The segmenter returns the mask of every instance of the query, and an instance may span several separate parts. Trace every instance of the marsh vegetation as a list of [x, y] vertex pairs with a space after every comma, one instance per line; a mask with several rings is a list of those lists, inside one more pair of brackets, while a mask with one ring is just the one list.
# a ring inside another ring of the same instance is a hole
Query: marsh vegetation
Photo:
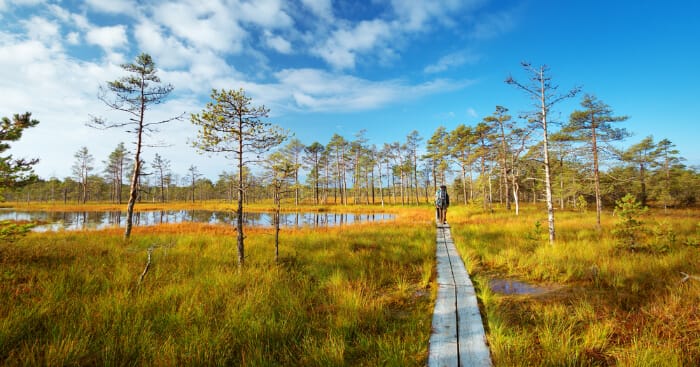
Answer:
[[[280, 261], [274, 262], [273, 229], [249, 228], [246, 267], [237, 266], [235, 232], [230, 225], [195, 223], [166, 224], [135, 228], [132, 240], [124, 241], [118, 229], [20, 234], [0, 246], [3, 280], [0, 297], [0, 356], [5, 364], [108, 364], [187, 365], [208, 364], [271, 365], [425, 365], [434, 295], [434, 214], [431, 207], [384, 208], [398, 217], [395, 221], [326, 228], [288, 228], [281, 231]], [[595, 212], [559, 211], [560, 237], [553, 247], [540, 223], [547, 219], [541, 207], [524, 206], [520, 217], [496, 207], [492, 213], [471, 206], [451, 208], [449, 219], [455, 241], [476, 284], [494, 365], [696, 365], [700, 359], [700, 323], [699, 316], [700, 282], [681, 274], [700, 274], [700, 213], [696, 210], [652, 210], [636, 218], [641, 224], [638, 246], [630, 247], [612, 231], [624, 218], [605, 211], [598, 231]], [[503, 278], [519, 280], [547, 291], [505, 295], [489, 288], [490, 281]], [[152, 265], [139, 283], [151, 247]]]

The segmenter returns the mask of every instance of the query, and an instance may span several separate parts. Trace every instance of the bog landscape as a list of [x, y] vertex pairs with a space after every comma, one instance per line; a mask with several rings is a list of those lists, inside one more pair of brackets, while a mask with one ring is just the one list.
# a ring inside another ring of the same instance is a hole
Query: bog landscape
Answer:
[[[0, 48], [35, 46], [74, 28], [51, 52], [68, 55], [81, 42], [102, 47], [106, 74], [92, 70], [92, 101], [102, 109], [80, 109], [85, 100], [59, 97], [79, 122], [59, 128], [53, 121], [66, 110], [14, 96], [0, 103], [0, 365], [83, 366], [691, 366], [700, 365], [700, 175], [691, 144], [679, 144], [665, 134], [697, 135], [697, 127], [687, 121], [634, 125], [637, 111], [650, 111], [604, 88], [601, 94], [554, 72], [579, 60], [560, 61], [563, 66], [513, 61], [498, 81], [435, 78], [418, 84], [408, 75], [384, 80], [364, 69], [367, 65], [430, 77], [454, 68], [477, 67], [486, 56], [459, 51], [412, 72], [407, 65], [420, 58], [410, 44], [437, 40], [430, 54], [443, 47], [442, 38], [474, 43], [506, 36], [533, 4], [495, 14], [494, 5], [433, 2], [351, 4], [330, 1], [264, 2], [266, 7], [235, 1], [226, 6], [237, 9], [222, 21], [213, 1], [201, 12], [176, 1], [168, 4], [116, 2], [112, 5], [67, 6], [0, 3], [0, 16], [19, 27], [37, 24], [38, 31], [1, 31]], [[175, 52], [184, 58], [217, 58], [231, 78], [200, 79], [202, 67], [165, 56]], [[453, 93], [490, 83], [499, 86], [479, 89], [486, 101], [475, 110], [452, 99], [433, 99], [435, 93]], [[231, 67], [239, 54], [266, 65], [247, 77]], [[348, 122], [394, 103], [402, 106], [365, 125]], [[428, 130], [407, 116], [429, 108], [435, 122]], [[76, 62], [85, 71], [101, 62], [60, 57], [44, 66]], [[57, 78], [59, 73], [17, 67], [12, 73]], [[207, 81], [204, 94], [182, 86], [184, 81]], [[109, 32], [123, 33], [124, 41], [108, 48], [105, 41]], [[465, 320], [463, 299], [475, 305], [469, 321]], [[241, 45], [223, 49], [210, 42], [220, 39]], [[199, 164], [182, 163], [186, 155], [200, 156]], [[65, 146], [77, 141], [69, 157], [62, 156]], [[447, 269], [454, 283], [447, 286], [441, 272]], [[441, 222], [436, 206], [446, 209], [446, 223]], [[477, 358], [470, 353], [481, 345], [486, 352]], [[322, 44], [313, 43], [326, 32], [331, 37]], [[253, 39], [267, 44], [254, 53]], [[325, 120], [298, 124], [294, 118]], [[168, 12], [178, 25], [155, 12]], [[24, 154], [28, 140], [36, 154]], [[446, 111], [467, 110], [460, 118]], [[300, 88], [287, 92], [293, 78]], [[176, 153], [161, 137], [180, 147]], [[228, 21], [234, 28], [213, 29]], [[323, 61], [329, 69], [311, 69]], [[278, 17], [263, 18], [274, 8]], [[234, 40], [236, 29], [247, 35]], [[273, 51], [289, 59], [271, 58]], [[401, 114], [406, 121], [386, 117]]]

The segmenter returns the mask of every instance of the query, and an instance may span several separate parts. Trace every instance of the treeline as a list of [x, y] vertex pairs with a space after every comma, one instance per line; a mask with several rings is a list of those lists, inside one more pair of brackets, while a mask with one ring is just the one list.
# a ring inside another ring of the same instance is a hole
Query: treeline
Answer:
[[[496, 106], [493, 113], [474, 125], [461, 124], [450, 130], [441, 126], [429, 137], [422, 137], [416, 130], [399, 140], [378, 145], [370, 143], [363, 129], [350, 138], [336, 134], [327, 142], [302, 142], [283, 130], [265, 121], [269, 111], [265, 106], [255, 106], [243, 90], [212, 90], [212, 99], [199, 114], [191, 114], [190, 121], [199, 128], [193, 147], [202, 152], [221, 153], [235, 158], [237, 171], [222, 171], [216, 179], [204, 177], [194, 164], [184, 172], [174, 172], [168, 159], [157, 153], [147, 162], [142, 154], [142, 135], [155, 132], [158, 125], [181, 118], [184, 114], [161, 121], [148, 121], [144, 115], [148, 105], [161, 103], [173, 89], [172, 85], [162, 83], [152, 58], [147, 54], [140, 54], [134, 63], [122, 65], [127, 75], [100, 87], [99, 99], [112, 109], [130, 115], [128, 123], [112, 122], [93, 116], [90, 126], [104, 129], [130, 126], [129, 131], [134, 134], [134, 153], [120, 142], [107, 157], [94, 157], [86, 146], [75, 152], [71, 177], [43, 179], [34, 176], [30, 168], [36, 161], [13, 160], [11, 155], [1, 157], [2, 194], [6, 200], [50, 202], [129, 202], [129, 213], [135, 202], [199, 201], [216, 200], [254, 202], [271, 201], [277, 204], [285, 198], [295, 204], [389, 204], [412, 205], [431, 202], [438, 185], [448, 184], [454, 203], [481, 205], [487, 211], [496, 202], [517, 213], [520, 202], [547, 203], [550, 241], [554, 240], [554, 208], [577, 208], [582, 210], [595, 203], [599, 224], [601, 207], [610, 207], [627, 193], [634, 194], [641, 204], [668, 207], [684, 207], [696, 204], [700, 195], [700, 175], [695, 168], [685, 166], [679, 152], [671, 141], [649, 136], [620, 150], [615, 145], [631, 136], [630, 132], [618, 126], [629, 117], [614, 115], [612, 108], [591, 94], [583, 95], [579, 109], [570, 112], [568, 121], [557, 131], [553, 130], [549, 115], [554, 105], [564, 99], [577, 97], [580, 87], [561, 94], [550, 80], [547, 66], [535, 67], [523, 62], [528, 82], [523, 84], [509, 76], [505, 81], [529, 95], [533, 102], [532, 111], [514, 119], [506, 107]], [[23, 129], [39, 124], [27, 114], [2, 119], [0, 142], [17, 141]], [[10, 146], [2, 143], [0, 154]]]
[[[440, 127], [426, 140], [413, 130], [403, 140], [381, 145], [369, 144], [363, 130], [350, 138], [335, 134], [327, 143], [313, 142], [308, 145], [297, 139], [290, 140], [263, 163], [244, 170], [245, 202], [252, 203], [272, 200], [275, 192], [269, 169], [270, 162], [287, 162], [291, 172], [284, 179], [285, 197], [295, 204], [404, 204], [429, 203], [440, 183], [449, 183], [453, 203], [472, 203], [488, 208], [494, 203], [510, 206], [522, 202], [543, 202], [544, 198], [540, 142], [535, 141], [525, 121], [514, 121], [500, 105], [493, 114], [474, 126], [460, 125], [451, 130]], [[683, 165], [683, 159], [673, 143], [666, 139], [655, 141], [650, 135], [623, 151], [606, 144], [601, 150], [600, 192], [603, 205], [610, 207], [627, 193], [632, 193], [645, 204], [667, 207], [684, 207], [696, 204], [700, 195], [700, 176], [696, 170]], [[72, 177], [43, 179], [17, 190], [5, 193], [6, 200], [75, 203], [94, 201], [124, 203], [130, 186], [125, 182], [133, 173], [133, 162], [124, 144], [120, 142], [106, 159], [98, 161], [85, 146], [75, 151]], [[236, 200], [238, 172], [222, 172], [213, 180], [202, 175], [194, 164], [185, 172], [173, 172], [169, 160], [156, 153], [150, 162], [143, 161], [139, 181], [139, 202]], [[563, 130], [552, 135], [550, 143], [554, 200], [558, 208], [583, 209], [595, 203], [592, 156], [589, 145], [573, 138]]]

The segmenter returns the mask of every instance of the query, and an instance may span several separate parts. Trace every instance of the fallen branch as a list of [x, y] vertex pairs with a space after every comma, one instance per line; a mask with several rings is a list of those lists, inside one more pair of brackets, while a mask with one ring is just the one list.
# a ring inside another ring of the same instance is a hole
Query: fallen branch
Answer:
[[693, 280], [695, 280], [700, 281], [700, 276], [692, 275], [690, 275], [684, 272], [680, 272], [684, 277], [681, 281], [681, 283], [685, 282], [692, 279]]
[[141, 284], [149, 269], [151, 264], [152, 253], [154, 249], [154, 246], [150, 246], [147, 251], [148, 255], [147, 262], [145, 267], [141, 275], [140, 274], [139, 282], [137, 283]]

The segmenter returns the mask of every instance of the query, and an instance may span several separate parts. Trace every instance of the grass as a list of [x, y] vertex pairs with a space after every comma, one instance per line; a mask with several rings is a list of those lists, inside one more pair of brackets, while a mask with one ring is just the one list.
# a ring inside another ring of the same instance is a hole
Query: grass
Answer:
[[[239, 270], [235, 264], [235, 233], [231, 227], [193, 224], [165, 225], [134, 229], [132, 242], [123, 242], [120, 230], [31, 233], [11, 243], [0, 244], [2, 279], [0, 286], [0, 361], [5, 365], [208, 365], [274, 366], [279, 365], [330, 366], [354, 365], [425, 365], [434, 295], [430, 289], [434, 257], [434, 228], [425, 209], [404, 211], [396, 222], [313, 230], [307, 229], [282, 230], [281, 264], [275, 264], [271, 231], [251, 228], [246, 233], [247, 266]], [[141, 284], [137, 282], [146, 262], [146, 248], [155, 245], [151, 267]]]
[[[486, 320], [488, 339], [496, 366], [531, 365], [558, 366], [681, 366], [700, 365], [700, 281], [681, 282], [681, 272], [700, 274], [700, 253], [697, 244], [700, 214], [697, 210], [657, 211], [642, 218], [649, 230], [643, 234], [643, 250], [632, 251], [620, 246], [610, 231], [619, 219], [608, 215], [603, 217], [602, 230], [596, 230], [594, 213], [561, 212], [557, 214], [557, 243], [553, 246], [546, 241], [546, 220], [541, 209], [528, 208], [518, 217], [500, 210], [488, 214], [465, 208], [455, 208], [450, 215], [456, 244], [466, 261], [477, 287]], [[494, 278], [515, 278], [544, 286], [551, 286], [552, 291], [536, 296], [513, 296], [492, 293], [487, 282]]]
[[[271, 230], [250, 228], [246, 230], [247, 267], [241, 270], [235, 264], [235, 236], [232, 227], [187, 223], [135, 228], [132, 242], [123, 242], [120, 229], [89, 232], [32, 233], [0, 245], [0, 359], [7, 365], [316, 365], [425, 365], [434, 294], [434, 213], [431, 207], [353, 206], [299, 207], [301, 211], [356, 212], [378, 211], [397, 214], [397, 221], [331, 228], [282, 230], [281, 263], [275, 265]], [[611, 231], [620, 218], [605, 214], [601, 231], [595, 226], [595, 213], [557, 212], [557, 242], [553, 247], [546, 240], [546, 218], [542, 208], [524, 206], [519, 217], [500, 208], [488, 214], [476, 208], [455, 206], [448, 213], [453, 237], [477, 288], [495, 366], [679, 366], [700, 365], [700, 281], [681, 282], [683, 272], [700, 276], [700, 210], [651, 211], [641, 219], [646, 228], [635, 247], [621, 246]], [[494, 278], [515, 278], [550, 288], [548, 292], [528, 297], [492, 293], [487, 283]], [[146, 249], [154, 244], [153, 265], [140, 286], [137, 282], [146, 262]], [[142, 210], [191, 208], [189, 203], [141, 206]], [[230, 204], [203, 203], [201, 209], [230, 210]], [[264, 205], [251, 206], [251, 210], [266, 210]]]

